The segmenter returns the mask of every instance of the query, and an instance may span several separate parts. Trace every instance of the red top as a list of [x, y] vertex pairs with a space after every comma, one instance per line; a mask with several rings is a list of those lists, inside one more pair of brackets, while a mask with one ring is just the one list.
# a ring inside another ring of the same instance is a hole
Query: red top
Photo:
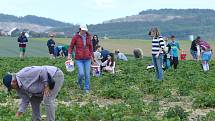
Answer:
[[75, 59], [78, 60], [84, 60], [91, 59], [92, 56], [93, 58], [93, 50], [91, 41], [91, 37], [88, 32], [87, 34], [86, 32], [86, 45], [84, 48], [84, 43], [80, 34], [79, 33], [75, 33], [77, 34], [72, 38], [72, 40], [68, 49], [68, 54], [70, 54], [73, 50], [75, 46]]

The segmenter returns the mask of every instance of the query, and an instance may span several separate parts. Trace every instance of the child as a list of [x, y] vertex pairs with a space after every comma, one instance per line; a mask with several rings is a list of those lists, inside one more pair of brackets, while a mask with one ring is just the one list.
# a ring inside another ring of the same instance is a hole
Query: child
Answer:
[[55, 51], [55, 46], [54, 35], [52, 34], [50, 34], [50, 38], [47, 42], [48, 49], [49, 51], [50, 59], [55, 59], [54, 52], [55, 54], [54, 49]]
[[172, 51], [171, 56], [172, 61], [171, 65], [174, 65], [174, 69], [177, 69], [178, 61], [179, 50], [181, 50], [179, 46], [179, 44], [176, 40], [175, 42], [175, 36], [173, 35], [172, 34], [171, 39], [172, 41], [169, 43], [171, 47], [171, 53]]
[[196, 44], [199, 46], [201, 51], [202, 65], [204, 72], [210, 71], [209, 70], [209, 62], [211, 59], [212, 55], [212, 51], [211, 47], [208, 42], [207, 42], [204, 40], [203, 40], [198, 36], [196, 40]]
[[101, 58], [102, 60], [101, 51], [101, 46], [97, 45], [96, 47], [96, 51], [94, 53], [94, 58], [96, 62], [97, 65], [101, 66], [102, 64]]
[[115, 54], [111, 53], [108, 55], [108, 59], [104, 62], [103, 61], [102, 66], [104, 66], [103, 70], [109, 72], [114, 73], [115, 66], [114, 55]]
[[168, 42], [168, 37], [165, 37], [164, 40], [164, 60], [163, 61], [164, 65], [164, 69], [166, 70], [170, 68], [170, 53], [171, 47], [169, 43]]

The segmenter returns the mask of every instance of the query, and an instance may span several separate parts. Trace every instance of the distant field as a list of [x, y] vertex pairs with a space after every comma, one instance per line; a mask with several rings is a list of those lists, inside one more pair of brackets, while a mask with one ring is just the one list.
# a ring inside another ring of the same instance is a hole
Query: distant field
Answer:
[[[150, 40], [132, 39], [109, 39], [105, 40], [100, 40], [100, 45], [104, 46], [103, 47], [108, 49], [113, 52], [117, 49], [120, 49], [121, 52], [128, 54], [132, 54], [134, 48], [141, 48], [143, 51], [144, 56], [151, 56], [151, 42]], [[29, 42], [27, 46], [27, 52], [28, 56], [40, 56], [45, 57], [43, 56], [48, 56], [48, 50], [46, 44], [48, 38], [29, 38]], [[1, 43], [0, 46], [0, 56], [12, 57], [20, 55], [19, 54], [19, 50], [17, 40], [17, 38], [3, 37], [0, 38]], [[179, 41], [181, 48], [189, 55], [186, 57], [190, 58], [189, 50], [191, 42], [192, 41]], [[55, 42], [56, 40], [57, 45], [68, 44], [70, 43], [71, 39], [72, 38], [56, 38]], [[211, 41], [208, 43], [210, 43], [214, 51], [215, 49], [215, 41]]]
[[[27, 48], [26, 53], [27, 51], [27, 56], [31, 56], [38, 57], [36, 56], [43, 57], [47, 57], [48, 55], [48, 50], [46, 44], [46, 43], [48, 39], [49, 38], [29, 38], [29, 42], [27, 44]], [[7, 37], [0, 37], [0, 43], [1, 41], [0, 48], [0, 56], [3, 57], [15, 57], [19, 56], [19, 49], [18, 45], [17, 38]], [[60, 45], [59, 43], [58, 45]]]

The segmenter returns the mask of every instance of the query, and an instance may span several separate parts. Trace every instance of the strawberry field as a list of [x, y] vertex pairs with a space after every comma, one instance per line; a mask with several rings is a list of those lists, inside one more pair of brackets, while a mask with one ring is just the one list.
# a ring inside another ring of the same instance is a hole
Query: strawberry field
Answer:
[[[58, 67], [65, 73], [65, 81], [56, 101], [57, 108], [56, 113], [56, 120], [59, 121], [132, 121], [185, 121], [189, 120], [192, 121], [215, 121], [215, 61], [210, 61], [210, 71], [206, 73], [203, 72], [201, 68], [200, 62], [188, 61], [180, 61], [178, 71], [171, 69], [164, 72], [164, 80], [160, 82], [154, 79], [154, 70], [146, 70], [146, 66], [151, 62], [151, 58], [145, 58], [141, 60], [136, 60], [131, 57], [128, 62], [117, 61], [116, 66], [116, 73], [114, 74], [103, 73], [101, 77], [91, 77], [91, 91], [89, 94], [85, 94], [82, 90], [78, 89], [76, 82], [77, 78], [77, 67], [73, 73], [66, 72], [64, 64], [65, 59], [61, 59], [51, 60], [45, 57], [30, 57], [22, 61], [18, 58], [14, 57], [0, 57], [0, 79], [1, 77], [0, 86], [0, 121], [12, 121], [16, 120], [21, 121], [31, 121], [31, 108], [29, 107], [22, 117], [16, 119], [15, 114], [17, 110], [20, 99], [17, 97], [15, 92], [9, 95], [2, 84], [2, 76], [7, 72], [16, 72], [25, 66], [38, 65], [53, 65]], [[44, 106], [42, 106], [42, 111], [43, 117], [45, 117]]]

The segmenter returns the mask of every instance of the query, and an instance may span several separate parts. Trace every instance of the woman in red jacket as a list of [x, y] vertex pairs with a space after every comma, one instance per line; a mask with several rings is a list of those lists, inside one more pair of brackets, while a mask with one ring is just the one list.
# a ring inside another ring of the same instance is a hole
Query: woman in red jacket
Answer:
[[80, 25], [79, 32], [78, 31], [74, 37], [73, 37], [68, 50], [68, 59], [72, 58], [71, 57], [71, 53], [75, 47], [75, 56], [76, 64], [78, 68], [78, 83], [80, 88], [82, 88], [82, 81], [84, 78], [85, 76], [85, 84], [84, 89], [86, 93], [89, 93], [90, 85], [90, 70], [91, 60], [93, 60], [94, 62], [93, 49], [91, 41], [91, 37], [89, 33], [87, 32], [88, 30], [86, 25]]

